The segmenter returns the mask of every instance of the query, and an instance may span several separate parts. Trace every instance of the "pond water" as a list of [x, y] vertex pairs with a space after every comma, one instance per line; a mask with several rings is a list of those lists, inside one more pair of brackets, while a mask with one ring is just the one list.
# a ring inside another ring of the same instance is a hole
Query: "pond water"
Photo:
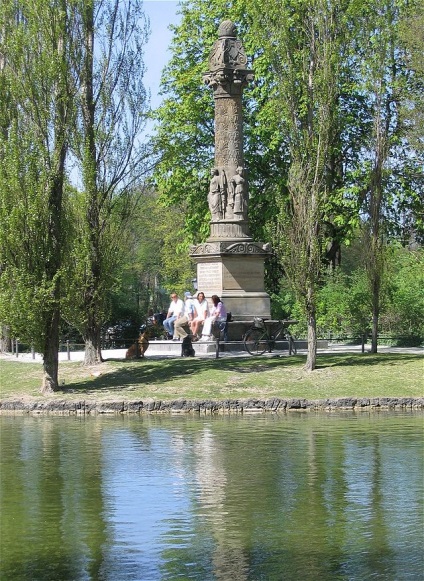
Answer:
[[227, 581], [406, 580], [423, 580], [423, 414], [414, 412], [319, 414], [294, 412], [288, 414], [214, 417], [44, 417], [0, 416], [1, 463], [0, 468], [1, 581], [77, 581], [84, 580], [115, 581], [212, 580]]

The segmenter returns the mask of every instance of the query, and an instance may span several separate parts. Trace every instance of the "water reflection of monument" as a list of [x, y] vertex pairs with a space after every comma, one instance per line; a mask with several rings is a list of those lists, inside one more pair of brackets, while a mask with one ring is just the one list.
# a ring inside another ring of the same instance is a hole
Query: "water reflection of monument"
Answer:
[[225, 449], [216, 434], [209, 426], [205, 425], [192, 448], [197, 457], [196, 468], [196, 477], [198, 488], [197, 500], [199, 504], [201, 517], [207, 522], [207, 529], [211, 535], [210, 554], [214, 579], [218, 581], [246, 581], [249, 577], [249, 552], [247, 548], [249, 544], [249, 527], [239, 526], [241, 522], [245, 522], [240, 514], [239, 506], [231, 506], [226, 495], [232, 490], [233, 478], [227, 473]]
[[210, 297], [213, 293], [221, 296], [236, 320], [251, 319], [253, 314], [266, 317], [270, 317], [270, 299], [264, 288], [264, 261], [269, 252], [269, 245], [254, 242], [250, 234], [247, 212], [248, 206], [248, 180], [244, 166], [243, 151], [242, 90], [253, 77], [253, 72], [247, 69], [247, 60], [241, 41], [237, 39], [235, 25], [227, 19], [221, 23], [218, 32], [218, 39], [214, 44], [209, 59], [209, 71], [204, 74], [204, 82], [214, 91], [215, 109], [215, 165], [212, 169], [208, 198], [211, 220], [210, 235], [206, 242], [192, 247], [190, 255], [197, 264], [197, 286]]

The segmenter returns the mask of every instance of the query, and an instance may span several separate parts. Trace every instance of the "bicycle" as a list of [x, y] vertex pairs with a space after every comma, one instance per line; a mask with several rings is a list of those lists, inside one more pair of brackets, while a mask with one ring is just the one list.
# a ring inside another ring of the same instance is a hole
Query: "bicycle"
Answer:
[[286, 327], [286, 321], [278, 321], [278, 325], [273, 334], [271, 334], [270, 326], [266, 326], [266, 319], [258, 317], [254, 317], [253, 325], [246, 332], [243, 338], [244, 346], [250, 355], [262, 355], [266, 351], [271, 352], [274, 348], [276, 341], [280, 339], [284, 339], [288, 341], [288, 349], [290, 355], [296, 355], [297, 351], [294, 339], [290, 332]]

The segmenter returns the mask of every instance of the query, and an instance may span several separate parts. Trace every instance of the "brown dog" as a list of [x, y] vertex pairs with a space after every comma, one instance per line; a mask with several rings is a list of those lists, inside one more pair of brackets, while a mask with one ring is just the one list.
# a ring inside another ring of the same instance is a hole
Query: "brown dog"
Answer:
[[146, 351], [149, 345], [148, 334], [147, 329], [142, 333], [141, 333], [136, 343], [130, 346], [126, 353], [126, 359], [134, 359], [139, 357], [143, 358]]

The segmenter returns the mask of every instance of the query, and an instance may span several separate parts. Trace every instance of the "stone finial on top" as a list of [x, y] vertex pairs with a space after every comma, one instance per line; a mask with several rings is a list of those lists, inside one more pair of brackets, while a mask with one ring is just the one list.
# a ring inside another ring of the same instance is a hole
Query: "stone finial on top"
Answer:
[[237, 30], [235, 24], [230, 20], [226, 20], [222, 21], [218, 29], [218, 36], [219, 38], [226, 37], [231, 37], [235, 38], [237, 35]]
[[[247, 58], [241, 42], [236, 36], [237, 32], [235, 24], [230, 20], [225, 20], [221, 22], [218, 31], [218, 40], [215, 41], [209, 56], [209, 75], [206, 76], [205, 82], [211, 85], [210, 73], [214, 73], [217, 71], [226, 71], [226, 75], [233, 73], [230, 71], [242, 71], [246, 70]], [[239, 78], [235, 79], [239, 82]]]

